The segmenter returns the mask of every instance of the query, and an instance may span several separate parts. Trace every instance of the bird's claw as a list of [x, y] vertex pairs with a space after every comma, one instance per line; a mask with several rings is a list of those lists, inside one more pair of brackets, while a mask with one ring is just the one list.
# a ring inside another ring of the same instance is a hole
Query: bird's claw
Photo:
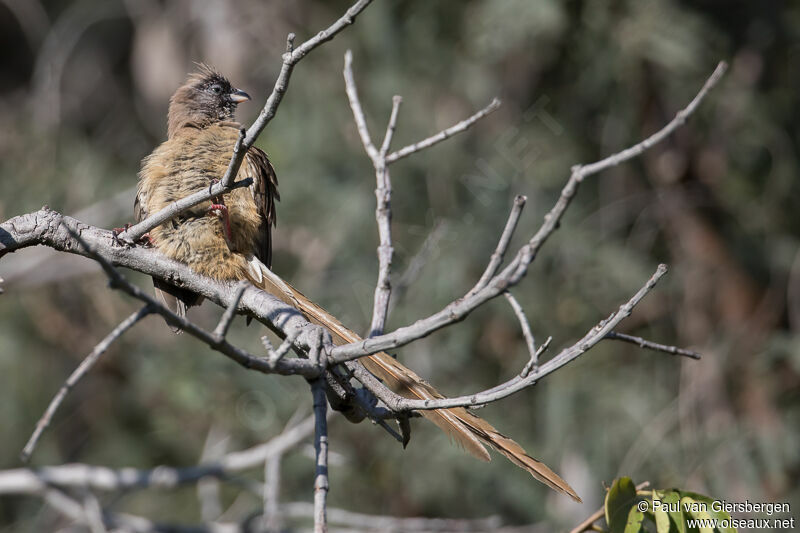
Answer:
[[232, 238], [228, 209], [224, 203], [213, 203], [208, 207], [207, 214], [219, 217], [223, 223], [223, 228], [226, 239], [230, 242]]
[[[119, 245], [123, 245], [127, 244], [119, 239], [119, 235], [128, 230], [132, 225], [131, 223], [125, 223], [124, 227], [112, 229], [112, 237], [115, 243]], [[141, 244], [146, 247], [154, 247], [154, 242], [152, 238], [149, 233], [146, 233], [136, 241], [139, 244]]]

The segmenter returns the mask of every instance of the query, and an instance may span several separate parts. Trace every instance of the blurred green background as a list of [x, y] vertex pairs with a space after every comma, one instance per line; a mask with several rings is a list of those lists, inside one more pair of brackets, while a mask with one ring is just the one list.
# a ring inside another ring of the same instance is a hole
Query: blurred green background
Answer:
[[[553, 335], [552, 353], [574, 341], [636, 291], [661, 261], [671, 272], [624, 323], [621, 331], [702, 351], [699, 363], [608, 341], [531, 389], [480, 412], [568, 480], [585, 499], [582, 507], [556, 495], [501, 458], [485, 465], [465, 455], [429, 424], [417, 422], [407, 451], [369, 422], [355, 426], [336, 416], [331, 423], [331, 505], [361, 512], [411, 516], [481, 517], [499, 513], [506, 524], [546, 523], [545, 531], [575, 525], [602, 504], [603, 484], [622, 474], [660, 486], [678, 486], [734, 501], [800, 502], [800, 162], [799, 158], [800, 3], [775, 1], [406, 1], [375, 1], [352, 27], [299, 63], [277, 115], [258, 142], [275, 162], [281, 186], [273, 269], [360, 332], [369, 324], [376, 273], [373, 170], [356, 134], [342, 81], [343, 52], [352, 48], [356, 78], [374, 139], [382, 136], [394, 93], [404, 96], [394, 148], [448, 127], [500, 96], [504, 106], [464, 134], [393, 166], [396, 303], [388, 327], [402, 326], [438, 310], [470, 288], [482, 272], [517, 193], [529, 198], [512, 250], [535, 230], [576, 163], [588, 163], [628, 146], [657, 130], [693, 97], [720, 59], [730, 61], [730, 71], [686, 127], [643, 157], [589, 179], [516, 293], [526, 310], [538, 341]], [[303, 41], [338, 18], [350, 3], [314, 1], [2, 0], [0, 9], [0, 220], [48, 206], [109, 229], [131, 220], [138, 162], [164, 139], [167, 99], [197, 61], [210, 62], [255, 98], [240, 108], [239, 119], [250, 124], [273, 85], [288, 31]], [[246, 448], [277, 434], [297, 409], [310, 413], [310, 395], [305, 381], [249, 373], [185, 335], [175, 337], [158, 317], [151, 317], [124, 336], [70, 396], [34, 455], [34, 466], [70, 462], [141, 467], [197, 464], [208, 436], [227, 439], [227, 450]], [[106, 287], [105, 278], [91, 261], [28, 248], [0, 261], [5, 293], [0, 296], [0, 468], [19, 467], [18, 455], [48, 401], [75, 366], [138, 303]], [[519, 326], [502, 298], [476, 311], [467, 320], [399, 351], [399, 358], [450, 396], [480, 390], [513, 376], [528, 359]], [[200, 521], [195, 488], [101, 495], [108, 508], [175, 522]], [[0, 498], [0, 531], [51, 531], [65, 523], [36, 498]], [[284, 462], [281, 501], [310, 501], [313, 468], [307, 453], [294, 453]], [[238, 502], [228, 518], [239, 520], [260, 508], [260, 499], [235, 487], [223, 491], [223, 504]], [[238, 319], [231, 338], [256, 352], [266, 328]], [[212, 327], [222, 310], [206, 303], [190, 316]], [[150, 279], [125, 273], [146, 288]]]

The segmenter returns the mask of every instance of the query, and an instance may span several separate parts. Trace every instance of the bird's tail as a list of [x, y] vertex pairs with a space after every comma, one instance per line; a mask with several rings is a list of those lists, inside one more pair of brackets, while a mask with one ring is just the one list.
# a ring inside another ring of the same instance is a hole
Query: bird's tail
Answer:
[[[420, 414], [435, 424], [472, 455], [487, 462], [491, 458], [483, 445], [489, 445], [505, 456], [512, 462], [530, 473], [533, 477], [555, 490], [568, 495], [576, 501], [581, 501], [577, 494], [566, 482], [543, 463], [528, 455], [518, 443], [500, 433], [489, 423], [464, 408], [451, 408], [435, 410], [421, 410]], [[255, 285], [300, 311], [310, 322], [323, 326], [331, 332], [334, 343], [338, 345], [361, 341], [361, 337], [346, 327], [337, 319], [271, 271], [254, 257], [249, 263], [248, 274]], [[402, 365], [384, 351], [358, 359], [366, 369], [386, 383], [388, 387], [401, 396], [413, 399], [439, 399], [443, 397], [440, 393], [411, 370]]]

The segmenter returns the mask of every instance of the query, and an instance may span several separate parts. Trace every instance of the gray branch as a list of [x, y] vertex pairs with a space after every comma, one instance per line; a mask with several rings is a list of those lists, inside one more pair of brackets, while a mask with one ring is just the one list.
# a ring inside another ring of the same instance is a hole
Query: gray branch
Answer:
[[386, 162], [390, 164], [396, 161], [412, 154], [430, 147], [468, 129], [477, 122], [500, 107], [501, 103], [500, 99], [494, 98], [487, 106], [468, 118], [436, 134], [416, 143], [407, 146], [386, 156]]
[[67, 395], [71, 390], [90, 370], [111, 345], [129, 329], [144, 317], [152, 313], [154, 311], [148, 304], [141, 309], [135, 312], [124, 320], [102, 340], [96, 345], [92, 351], [79, 365], [67, 379], [53, 398], [42, 416], [37, 423], [34, 431], [21, 453], [21, 461], [28, 462], [42, 434], [51, 422], [53, 417]]
[[178, 468], [167, 466], [159, 466], [149, 470], [130, 468], [115, 469], [103, 466], [80, 464], [69, 464], [32, 469], [26, 468], [0, 470], [0, 494], [38, 494], [52, 486], [64, 488], [77, 488], [101, 491], [123, 491], [135, 489], [170, 489], [209, 477], [228, 479], [239, 472], [257, 467], [273, 457], [282, 455], [308, 438], [315, 429], [314, 417], [308, 417], [267, 442], [249, 449], [230, 453], [217, 460], [192, 467]]
[[580, 184], [586, 177], [636, 156], [668, 136], [694, 112], [708, 91], [716, 85], [727, 67], [722, 61], [700, 91], [687, 107], [678, 113], [674, 119], [652, 136], [632, 147], [590, 165], [573, 167], [571, 175], [554, 206], [544, 217], [542, 225], [529, 241], [518, 250], [515, 256], [505, 268], [493, 277], [480, 289], [470, 291], [462, 298], [456, 300], [438, 312], [407, 326], [398, 328], [394, 332], [335, 347], [330, 353], [330, 363], [336, 363], [353, 359], [381, 351], [391, 350], [428, 335], [437, 330], [462, 320], [477, 307], [498, 296], [521, 281], [541, 247], [557, 228], [561, 218], [576, 194]]
[[375, 214], [379, 236], [379, 245], [377, 249], [379, 264], [378, 278], [374, 294], [373, 311], [369, 336], [384, 334], [391, 293], [391, 268], [394, 250], [392, 244], [391, 221], [391, 181], [386, 157], [396, 126], [399, 108], [402, 101], [401, 96], [395, 96], [390, 117], [380, 150], [376, 149], [370, 136], [352, 72], [352, 53], [349, 49], [345, 54], [344, 73], [346, 92], [360, 138], [367, 154], [370, 158], [375, 169], [376, 183], [376, 209]]
[[316, 461], [316, 470], [314, 486], [314, 533], [327, 533], [327, 497], [329, 489], [328, 474], [328, 444], [327, 421], [327, 401], [325, 391], [325, 381], [320, 378], [313, 381], [311, 385], [312, 390], [315, 427], [314, 442]]

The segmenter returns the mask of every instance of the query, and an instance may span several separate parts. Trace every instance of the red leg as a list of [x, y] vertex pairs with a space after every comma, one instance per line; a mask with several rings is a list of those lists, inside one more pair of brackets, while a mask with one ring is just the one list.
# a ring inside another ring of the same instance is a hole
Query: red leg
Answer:
[[230, 242], [232, 238], [228, 209], [224, 204], [216, 203], [211, 205], [208, 209], [208, 213], [215, 215], [221, 218], [223, 222], [223, 227], [226, 239]]

